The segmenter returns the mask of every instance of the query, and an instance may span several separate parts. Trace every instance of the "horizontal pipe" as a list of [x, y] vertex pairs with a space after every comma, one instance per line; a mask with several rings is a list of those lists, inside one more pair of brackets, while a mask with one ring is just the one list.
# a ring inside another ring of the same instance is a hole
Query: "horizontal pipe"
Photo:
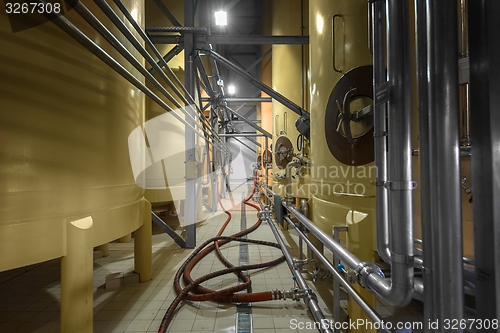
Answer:
[[224, 100], [229, 103], [244, 103], [242, 102], [249, 103], [269, 102], [272, 102], [272, 98], [268, 97], [258, 97], [254, 98], [250, 97], [236, 97], [232, 98], [230, 97], [226, 97]]
[[[317, 227], [314, 223], [303, 215], [294, 206], [286, 205], [283, 201], [282, 205], [300, 221], [317, 239], [337, 257], [358, 274], [360, 278], [360, 283], [367, 288], [370, 289], [381, 298], [396, 306], [402, 306], [398, 303], [393, 301], [394, 288], [400, 287], [391, 280], [384, 278], [378, 274], [375, 270], [370, 269], [370, 267], [367, 263], [362, 261], [346, 249], [339, 243], [334, 240]], [[412, 292], [413, 290], [413, 281], [412, 283]]]
[[[312, 314], [316, 322], [321, 323], [328, 322], [321, 310], [319, 306], [317, 301], [316, 296], [310, 289], [302, 275], [295, 267], [292, 257], [287, 247], [277, 229], [275, 224], [268, 211], [268, 214], [264, 214], [273, 233], [286, 259], [286, 261], [292, 273], [296, 279], [297, 284], [301, 289], [305, 291], [303, 298]], [[333, 333], [333, 332], [328, 325], [321, 325], [321, 332], [328, 333]]]
[[260, 137], [265, 136], [264, 134], [256, 133], [234, 133], [232, 134], [219, 134], [220, 137]]
[[[285, 220], [295, 229], [301, 240], [303, 240], [316, 255], [319, 260], [323, 263], [334, 277], [338, 280], [340, 284], [344, 289], [353, 299], [368, 316], [371, 319], [376, 323], [382, 324], [384, 321], [369, 304], [365, 302], [361, 295], [357, 292], [345, 278], [338, 272], [332, 264], [314, 245], [305, 235], [295, 223], [289, 218], [285, 216]], [[381, 329], [380, 332], [391, 332], [390, 330], [386, 329]]]

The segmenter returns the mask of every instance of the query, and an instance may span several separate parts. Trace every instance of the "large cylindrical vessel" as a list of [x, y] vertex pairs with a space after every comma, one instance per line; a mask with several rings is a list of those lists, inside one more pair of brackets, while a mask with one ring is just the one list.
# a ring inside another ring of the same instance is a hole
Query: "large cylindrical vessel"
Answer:
[[[307, 65], [308, 47], [301, 45], [273, 45], [272, 56], [272, 88], [285, 96], [293, 102], [305, 109], [308, 102], [307, 87], [308, 89]], [[273, 126], [272, 130], [273, 136], [273, 171], [274, 179], [273, 190], [282, 196], [286, 195], [285, 187], [287, 183], [284, 177], [286, 172], [283, 162], [280, 166], [280, 158], [284, 158], [279, 153], [279, 138], [284, 137], [289, 138], [294, 155], [308, 153], [308, 143], [303, 144], [304, 148], [300, 152], [297, 143], [299, 133], [295, 127], [295, 123], [299, 116], [282, 104], [274, 100], [272, 115]], [[307, 23], [308, 19], [307, 10], [307, 4], [299, 0], [288, 1], [284, 0], [273, 1], [272, 35], [307, 35], [308, 31]], [[309, 180], [308, 170], [304, 168], [298, 177], [294, 177], [289, 184], [289, 192], [294, 197], [309, 198], [308, 188]], [[295, 173], [296, 169], [290, 171]], [[292, 159], [291, 155], [288, 159]]]
[[[310, 32], [310, 55], [311, 169], [312, 219], [324, 232], [331, 234], [334, 225], [349, 226], [345, 239], [347, 248], [363, 261], [372, 262], [375, 256], [373, 237], [375, 200], [375, 188], [374, 183], [376, 172], [369, 154], [373, 154], [372, 127], [369, 120], [358, 122], [351, 122], [346, 130], [346, 116], [341, 112], [358, 111], [372, 103], [368, 92], [372, 89], [371, 64], [373, 59], [369, 47], [368, 12], [368, 2], [363, 0], [342, 0], [338, 1], [316, 0], [310, 2], [309, 10]], [[353, 302], [349, 302], [349, 314], [351, 319], [366, 317]], [[363, 297], [371, 304], [375, 301], [373, 295], [362, 290]], [[351, 139], [348, 134], [348, 129], [351, 133]]]
[[[144, 95], [136, 88], [51, 22], [13, 33], [4, 10], [0, 14], [0, 94], [1, 98], [0, 121], [0, 153], [2, 164], [0, 174], [0, 271], [35, 263], [66, 255], [66, 223], [89, 216], [93, 219], [91, 243], [95, 246], [108, 242], [130, 233], [143, 224], [145, 204], [142, 189], [135, 183], [129, 158], [128, 137], [132, 130], [144, 122]], [[84, 22], [73, 9], [64, 15], [93, 40], [98, 41], [109, 54], [116, 58], [121, 57], [99, 35]], [[134, 0], [124, 2], [139, 24], [143, 25], [144, 2]], [[90, 1], [83, 2], [102, 22], [108, 22], [104, 14]], [[139, 55], [122, 36], [121, 40], [139, 60]], [[127, 64], [126, 68], [137, 75]]]

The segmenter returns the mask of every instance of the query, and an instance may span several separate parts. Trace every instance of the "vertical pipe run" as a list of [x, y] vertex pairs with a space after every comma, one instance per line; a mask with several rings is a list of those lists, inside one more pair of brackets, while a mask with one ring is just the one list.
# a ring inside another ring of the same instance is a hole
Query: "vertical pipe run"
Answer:
[[411, 88], [409, 42], [409, 9], [407, 0], [387, 0], [387, 21], [388, 77], [389, 81], [390, 97], [387, 108], [389, 137], [388, 142], [389, 157], [388, 162], [388, 180], [385, 185], [388, 190], [389, 207], [388, 214], [389, 221], [392, 281], [390, 300], [399, 304], [406, 304], [411, 300], [413, 289], [413, 226], [412, 193], [414, 186], [412, 178], [411, 121], [412, 106], [411, 99]]
[[[424, 322], [434, 321], [435, 317], [434, 311], [434, 307], [436, 295], [433, 291], [432, 266], [433, 261], [432, 236], [432, 226], [430, 222], [431, 192], [430, 167], [429, 138], [429, 115], [427, 111], [429, 107], [429, 102], [427, 88], [427, 50], [426, 27], [426, 0], [417, 0], [415, 4], [417, 55], [417, 68], [419, 124], [419, 151], [420, 173], [421, 209], [422, 239], [424, 244], [422, 248], [423, 252], [423, 260], [424, 266], [422, 269], [423, 273], [424, 293]], [[426, 332], [433, 332], [434, 330], [427, 326]]]
[[[471, 146], [470, 127], [470, 102], [469, 104], [470, 96], [469, 83], [461, 84], [459, 88], [462, 123], [461, 144], [464, 146]], [[460, 36], [459, 40], [460, 56], [462, 58], [467, 58], [469, 54], [468, 45], [468, 9], [467, 11], [468, 4], [468, 0], [458, 0], [460, 3], [460, 19], [459, 26]]]
[[499, 129], [500, 117], [498, 110], [500, 103], [500, 66], [499, 49], [500, 32], [498, 28], [500, 12], [500, 2], [495, 0], [489, 1], [469, 1], [469, 8], [470, 77], [471, 87], [471, 131], [474, 148], [472, 156], [472, 175], [475, 190], [473, 207], [475, 268], [476, 273], [481, 282], [476, 285], [476, 311], [477, 319], [493, 321], [500, 318], [500, 207], [498, 203], [500, 199], [500, 133]]
[[[380, 258], [386, 262], [390, 262], [388, 222], [388, 198], [387, 189], [383, 186], [387, 180], [387, 128], [386, 124], [387, 112], [387, 105], [384, 103], [377, 103], [374, 99], [374, 133], [375, 155], [375, 164], [377, 169], [376, 190], [376, 195], [377, 207], [376, 211], [377, 237], [377, 250]], [[374, 1], [372, 4], [372, 33], [373, 45], [374, 97], [378, 87], [387, 81], [384, 46], [385, 16], [385, 1]]]
[[434, 255], [432, 271], [433, 279], [437, 284], [433, 290], [440, 301], [434, 310], [440, 322], [445, 319], [461, 321], [464, 317], [463, 274], [462, 251], [462, 228], [460, 188], [458, 86], [458, 67], [457, 0], [445, 0], [437, 1], [427, 0], [427, 74], [429, 107], [423, 111], [428, 113], [429, 126], [430, 182], [434, 185], [431, 189], [431, 211], [430, 222], [433, 227], [432, 251]]

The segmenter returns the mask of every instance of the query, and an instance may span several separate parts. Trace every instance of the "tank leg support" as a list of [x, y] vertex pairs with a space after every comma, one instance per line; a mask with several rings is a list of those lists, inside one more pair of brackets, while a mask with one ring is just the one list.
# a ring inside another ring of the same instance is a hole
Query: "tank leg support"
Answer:
[[140, 275], [140, 282], [145, 282], [152, 279], [152, 229], [151, 206], [149, 202], [145, 201], [144, 214], [144, 220], [142, 226], [137, 229], [134, 233], [134, 271]]
[[67, 244], [66, 255], [62, 257], [61, 264], [61, 332], [86, 333], [93, 332], [93, 256], [92, 229], [93, 221], [91, 217], [88, 217], [67, 223]]

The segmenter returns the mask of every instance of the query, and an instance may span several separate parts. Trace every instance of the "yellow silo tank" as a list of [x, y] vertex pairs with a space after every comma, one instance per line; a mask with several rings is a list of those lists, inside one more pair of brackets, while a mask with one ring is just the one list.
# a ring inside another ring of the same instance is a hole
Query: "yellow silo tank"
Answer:
[[[338, 98], [339, 104], [335, 100], [332, 108], [330, 96], [341, 79], [361, 67], [371, 65], [372, 61], [368, 40], [368, 2], [361, 0], [315, 0], [309, 2], [310, 42], [310, 80], [311, 144], [311, 169], [312, 221], [326, 233], [331, 234], [333, 225], [348, 225], [346, 240], [346, 247], [363, 261], [372, 262], [375, 256], [373, 237], [375, 200], [375, 188], [372, 183], [375, 179], [375, 169], [372, 162], [359, 160], [353, 162], [351, 158], [351, 145], [345, 137], [337, 137], [328, 144], [327, 137], [337, 132], [338, 119], [328, 119], [327, 106], [330, 112], [343, 104], [343, 98]], [[366, 317], [353, 301], [349, 301], [349, 317], [353, 320]], [[365, 97], [354, 98], [350, 105], [352, 110], [359, 110], [372, 102]], [[330, 149], [342, 144], [349, 152], [342, 162], [334, 156]], [[370, 126], [366, 124], [365, 128], [352, 128], [354, 137], [365, 138], [370, 136]], [[360, 290], [365, 300], [374, 305], [375, 297], [364, 290]], [[372, 77], [367, 75], [365, 80], [371, 88]], [[338, 130], [345, 136], [342, 123]], [[363, 71], [369, 73], [369, 68]]]
[[[307, 45], [284, 45], [272, 45], [272, 88], [289, 99], [296, 104], [305, 109], [308, 102], [308, 79], [307, 75], [308, 53]], [[273, 139], [274, 144], [273, 169], [274, 178], [273, 191], [285, 198], [285, 179], [276, 179], [277, 175], [284, 176], [285, 168], [279, 168], [277, 164], [279, 157], [276, 150], [276, 143], [279, 138], [284, 136], [290, 140], [294, 154], [307, 154], [309, 148], [307, 143], [303, 143], [304, 149], [299, 151], [297, 145], [297, 139], [299, 133], [294, 125], [299, 115], [273, 99], [272, 105]], [[308, 12], [307, 2], [296, 0], [291, 1], [283, 0], [274, 0], [272, 4], [272, 35], [277, 36], [283, 35], [288, 36], [293, 36], [308, 35]], [[309, 179], [308, 169], [303, 169], [301, 176], [292, 179], [290, 192], [294, 197], [309, 198], [309, 193], [308, 189]]]

